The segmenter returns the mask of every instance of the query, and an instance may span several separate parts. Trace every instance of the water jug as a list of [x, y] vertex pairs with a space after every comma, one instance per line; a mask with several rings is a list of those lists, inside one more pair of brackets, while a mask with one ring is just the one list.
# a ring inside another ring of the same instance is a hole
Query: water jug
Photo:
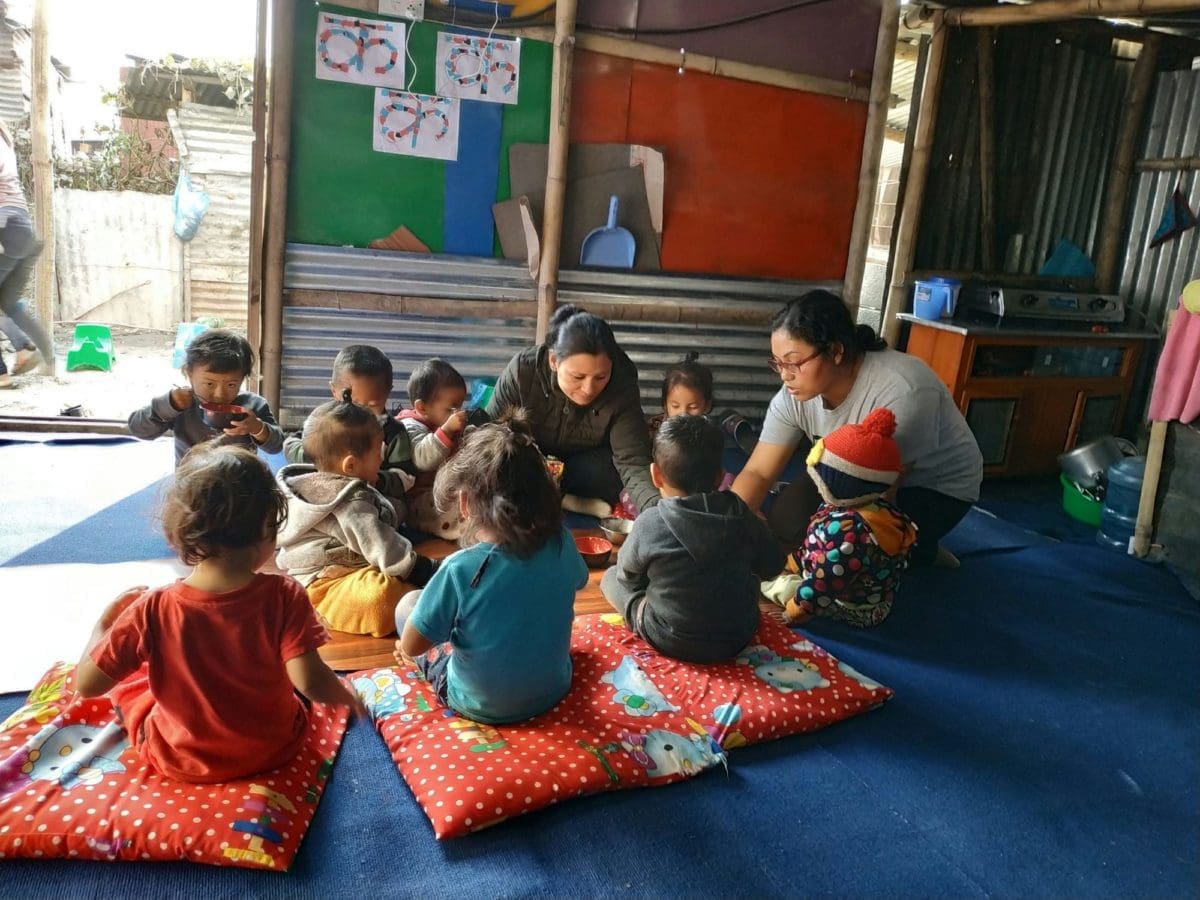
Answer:
[[1107, 486], [1101, 516], [1101, 524], [1096, 539], [1103, 545], [1125, 552], [1134, 533], [1145, 467], [1145, 457], [1138, 456], [1124, 458], [1109, 465], [1107, 472]]

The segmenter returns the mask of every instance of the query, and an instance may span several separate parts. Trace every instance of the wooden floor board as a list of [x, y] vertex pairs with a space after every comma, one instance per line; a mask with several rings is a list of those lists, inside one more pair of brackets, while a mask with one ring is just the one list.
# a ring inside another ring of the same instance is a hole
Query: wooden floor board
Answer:
[[[394, 635], [382, 638], [331, 631], [332, 640], [320, 649], [321, 656], [331, 668], [341, 672], [394, 665], [393, 652], [396, 639]], [[576, 593], [575, 616], [613, 610], [600, 593], [599, 582], [605, 567], [589, 569], [589, 579], [587, 584]], [[417, 552], [435, 559], [443, 559], [459, 548], [456, 544], [438, 539], [434, 539], [415, 546]], [[601, 536], [599, 529], [575, 529], [574, 534]]]
[[[320, 649], [321, 657], [336, 671], [345, 672], [393, 665], [394, 636], [379, 638], [331, 631], [332, 641]], [[599, 583], [606, 567], [590, 568], [588, 583], [577, 592], [574, 609], [576, 616], [614, 611], [601, 594]], [[458, 549], [457, 545], [443, 540], [432, 540], [416, 546], [417, 551], [432, 558], [441, 559]], [[763, 599], [759, 606], [764, 613], [779, 615], [779, 607]], [[601, 535], [598, 529], [574, 529], [576, 535]], [[615, 561], [615, 552], [608, 563]]]

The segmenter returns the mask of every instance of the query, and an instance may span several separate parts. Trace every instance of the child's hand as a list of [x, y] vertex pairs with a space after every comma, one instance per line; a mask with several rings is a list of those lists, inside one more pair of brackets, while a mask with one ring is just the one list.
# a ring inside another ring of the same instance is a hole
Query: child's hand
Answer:
[[107, 631], [121, 614], [149, 588], [143, 585], [126, 589], [105, 607], [97, 623], [98, 627]]
[[441, 426], [441, 430], [448, 435], [456, 435], [462, 432], [467, 423], [467, 411], [459, 409], [454, 411]]
[[240, 436], [245, 435], [266, 437], [264, 423], [251, 411], [246, 409], [243, 417], [233, 422], [223, 430], [225, 435], [234, 436]]
[[194, 399], [194, 393], [190, 387], [175, 387], [170, 392], [170, 402], [173, 408], [181, 412], [188, 409], [193, 405]]
[[347, 705], [349, 708], [351, 718], [361, 717], [369, 719], [370, 713], [362, 699], [355, 690], [348, 679], [342, 678], [341, 681], [346, 691], [347, 697]]

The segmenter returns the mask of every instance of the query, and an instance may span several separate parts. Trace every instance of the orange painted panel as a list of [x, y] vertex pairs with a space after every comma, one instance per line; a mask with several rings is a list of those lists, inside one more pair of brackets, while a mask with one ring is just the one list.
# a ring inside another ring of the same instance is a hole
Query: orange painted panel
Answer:
[[842, 279], [844, 273], [857, 190], [867, 106], [820, 95], [689, 72], [681, 76], [672, 68], [581, 52], [576, 54], [572, 141], [618, 141], [663, 147], [666, 165], [662, 262], [664, 270], [730, 275], [808, 279]]

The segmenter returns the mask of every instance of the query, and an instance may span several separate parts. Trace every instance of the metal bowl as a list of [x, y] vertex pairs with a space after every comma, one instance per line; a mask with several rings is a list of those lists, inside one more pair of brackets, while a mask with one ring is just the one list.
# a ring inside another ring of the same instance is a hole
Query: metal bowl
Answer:
[[599, 526], [604, 534], [614, 546], [620, 546], [631, 531], [633, 523], [631, 520], [618, 517], [607, 517], [599, 520]]
[[1106, 435], [1079, 446], [1058, 456], [1057, 461], [1062, 472], [1078, 485], [1089, 488], [1094, 488], [1103, 482], [1109, 465], [1123, 458], [1123, 448], [1116, 438]]

